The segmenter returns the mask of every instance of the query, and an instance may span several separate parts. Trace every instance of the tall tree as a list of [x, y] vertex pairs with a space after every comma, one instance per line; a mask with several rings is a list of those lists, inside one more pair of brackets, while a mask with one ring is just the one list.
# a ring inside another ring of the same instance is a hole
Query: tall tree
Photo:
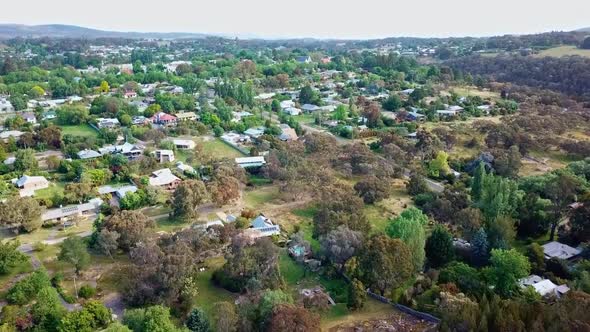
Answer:
[[551, 225], [550, 240], [553, 241], [555, 236], [555, 232], [557, 227], [561, 221], [570, 204], [574, 202], [576, 198], [576, 194], [580, 185], [579, 180], [573, 176], [567, 173], [560, 173], [559, 175], [547, 183], [545, 190], [546, 195], [552, 201], [550, 212], [551, 210]]
[[321, 249], [322, 252], [331, 262], [339, 267], [341, 271], [348, 260], [352, 257], [356, 255], [363, 245], [363, 235], [361, 232], [353, 231], [344, 225], [340, 225], [337, 229], [331, 231], [325, 236], [320, 239]]
[[0, 275], [4, 275], [10, 272], [11, 269], [19, 264], [19, 263], [27, 261], [27, 256], [17, 249], [20, 245], [20, 241], [7, 241], [5, 242], [0, 242]]
[[215, 331], [222, 332], [235, 332], [237, 329], [237, 325], [239, 317], [236, 312], [235, 305], [230, 302], [218, 302], [213, 305], [212, 321]]
[[518, 288], [518, 280], [529, 275], [530, 271], [530, 264], [526, 257], [514, 249], [509, 250], [497, 249], [492, 249], [490, 261], [492, 266], [490, 272], [490, 276], [495, 287], [494, 290], [499, 294], [505, 296], [509, 296], [515, 292]]
[[286, 304], [280, 304], [273, 311], [269, 321], [267, 331], [272, 332], [290, 332], [309, 331], [311, 332], [320, 331], [320, 319], [319, 315], [310, 312], [302, 307]]
[[21, 198], [17, 197], [12, 197], [0, 204], [0, 223], [9, 226], [15, 226], [26, 232], [31, 232], [41, 227], [42, 223], [41, 216], [43, 210], [35, 199], [30, 197], [25, 197]]
[[197, 210], [198, 206], [205, 202], [208, 196], [208, 194], [204, 183], [199, 180], [188, 180], [181, 183], [174, 192], [173, 197], [173, 212], [175, 216], [187, 219], [193, 219], [199, 216]]
[[424, 227], [428, 221], [428, 217], [419, 210], [413, 207], [405, 210], [396, 218], [389, 223], [386, 229], [386, 234], [393, 238], [399, 238], [407, 245], [411, 252], [411, 257], [414, 267], [414, 271], [417, 272], [422, 270], [424, 264], [425, 254], [425, 245], [426, 237]]
[[472, 253], [474, 261], [477, 265], [482, 265], [487, 263], [489, 256], [489, 246], [486, 233], [484, 229], [480, 228], [474, 235], [471, 243], [472, 245]]
[[186, 323], [187, 328], [192, 332], [206, 332], [210, 331], [210, 325], [209, 321], [205, 312], [198, 308], [194, 308], [191, 312], [188, 317]]
[[425, 247], [426, 255], [428, 262], [432, 267], [437, 268], [444, 265], [452, 260], [454, 256], [453, 238], [450, 232], [445, 228], [440, 225], [437, 225], [428, 239], [427, 239]]

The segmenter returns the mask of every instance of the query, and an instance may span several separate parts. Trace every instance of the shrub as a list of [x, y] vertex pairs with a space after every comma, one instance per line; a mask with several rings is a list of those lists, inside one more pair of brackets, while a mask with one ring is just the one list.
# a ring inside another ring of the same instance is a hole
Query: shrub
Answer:
[[78, 294], [79, 296], [85, 299], [87, 299], [91, 298], [95, 296], [97, 292], [96, 288], [93, 287], [88, 285], [84, 285], [79, 289]]

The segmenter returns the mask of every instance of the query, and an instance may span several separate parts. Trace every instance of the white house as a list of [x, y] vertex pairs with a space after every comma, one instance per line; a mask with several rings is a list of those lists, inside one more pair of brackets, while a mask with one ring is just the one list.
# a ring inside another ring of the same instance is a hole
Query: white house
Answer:
[[549, 296], [554, 295], [560, 297], [566, 293], [570, 290], [568, 286], [564, 284], [562, 285], [558, 285], [554, 284], [551, 280], [543, 278], [537, 275], [530, 275], [529, 277], [523, 278], [519, 280], [519, 285], [523, 288], [529, 287], [529, 286], [534, 288], [536, 292], [542, 296]]
[[98, 128], [102, 129], [105, 128], [115, 128], [120, 126], [120, 123], [118, 119], [114, 118], [97, 118], [97, 124]]
[[36, 190], [44, 189], [49, 187], [49, 181], [45, 177], [41, 176], [33, 176], [23, 175], [22, 177], [14, 181], [15, 186], [19, 188], [21, 197], [28, 197], [33, 196]]
[[166, 189], [171, 190], [175, 189], [181, 181], [179, 178], [174, 175], [170, 169], [167, 168], [159, 170], [153, 172], [149, 179], [149, 185], [153, 186], [162, 187]]
[[101, 156], [102, 155], [98, 152], [93, 150], [87, 149], [80, 151], [76, 154], [79, 158], [80, 159], [91, 159], [96, 158]]
[[301, 114], [302, 112], [302, 110], [298, 108], [294, 107], [290, 107], [283, 109], [283, 112], [292, 116], [297, 116]]
[[560, 243], [556, 241], [554, 241], [543, 245], [544, 253], [546, 259], [556, 258], [566, 260], [574, 259], [580, 255], [581, 251], [580, 249], [574, 248], [565, 244]]
[[155, 156], [155, 157], [160, 163], [171, 162], [175, 160], [174, 152], [171, 150], [156, 150], [151, 153]]
[[235, 158], [235, 161], [237, 165], [243, 168], [256, 167], [264, 166], [263, 165], [267, 163], [266, 162], [263, 156], [256, 156], [254, 157], [245, 157]]
[[193, 149], [196, 147], [196, 143], [192, 140], [182, 139], [175, 139], [172, 141], [176, 148], [179, 149]]
[[265, 237], [280, 234], [280, 226], [275, 224], [268, 218], [261, 214], [251, 222], [249, 235], [253, 237]]

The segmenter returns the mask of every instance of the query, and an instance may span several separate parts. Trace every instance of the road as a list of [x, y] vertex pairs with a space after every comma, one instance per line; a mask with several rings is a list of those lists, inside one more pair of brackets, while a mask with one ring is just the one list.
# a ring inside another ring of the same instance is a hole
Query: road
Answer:
[[[59, 244], [66, 240], [69, 237], [61, 237], [55, 239], [45, 240], [41, 241], [42, 244], [49, 245], [54, 245]], [[22, 245], [18, 247], [18, 250], [22, 252], [22, 253], [29, 254], [34, 251], [33, 250], [33, 244], [28, 243]], [[91, 235], [93, 231], [86, 231], [79, 233], [75, 234], [76, 236], [83, 237], [87, 237]]]

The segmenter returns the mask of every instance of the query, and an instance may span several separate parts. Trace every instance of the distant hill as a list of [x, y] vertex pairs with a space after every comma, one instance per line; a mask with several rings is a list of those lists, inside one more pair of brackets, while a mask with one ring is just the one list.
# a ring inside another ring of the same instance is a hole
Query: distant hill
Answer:
[[588, 28], [582, 28], [574, 31], [581, 32], [586, 32], [590, 33], [590, 27], [586, 27]]
[[204, 38], [209, 35], [196, 33], [179, 33], [175, 32], [167, 33], [148, 32], [144, 33], [138, 32], [129, 32], [107, 31], [88, 28], [78, 26], [54, 24], [48, 25], [36, 25], [4, 24], [0, 24], [0, 39], [5, 39], [19, 37], [35, 38], [42, 37], [65, 38], [86, 38], [90, 39], [101, 38], [129, 38], [136, 39], [143, 38], [166, 39], [199, 38]]

